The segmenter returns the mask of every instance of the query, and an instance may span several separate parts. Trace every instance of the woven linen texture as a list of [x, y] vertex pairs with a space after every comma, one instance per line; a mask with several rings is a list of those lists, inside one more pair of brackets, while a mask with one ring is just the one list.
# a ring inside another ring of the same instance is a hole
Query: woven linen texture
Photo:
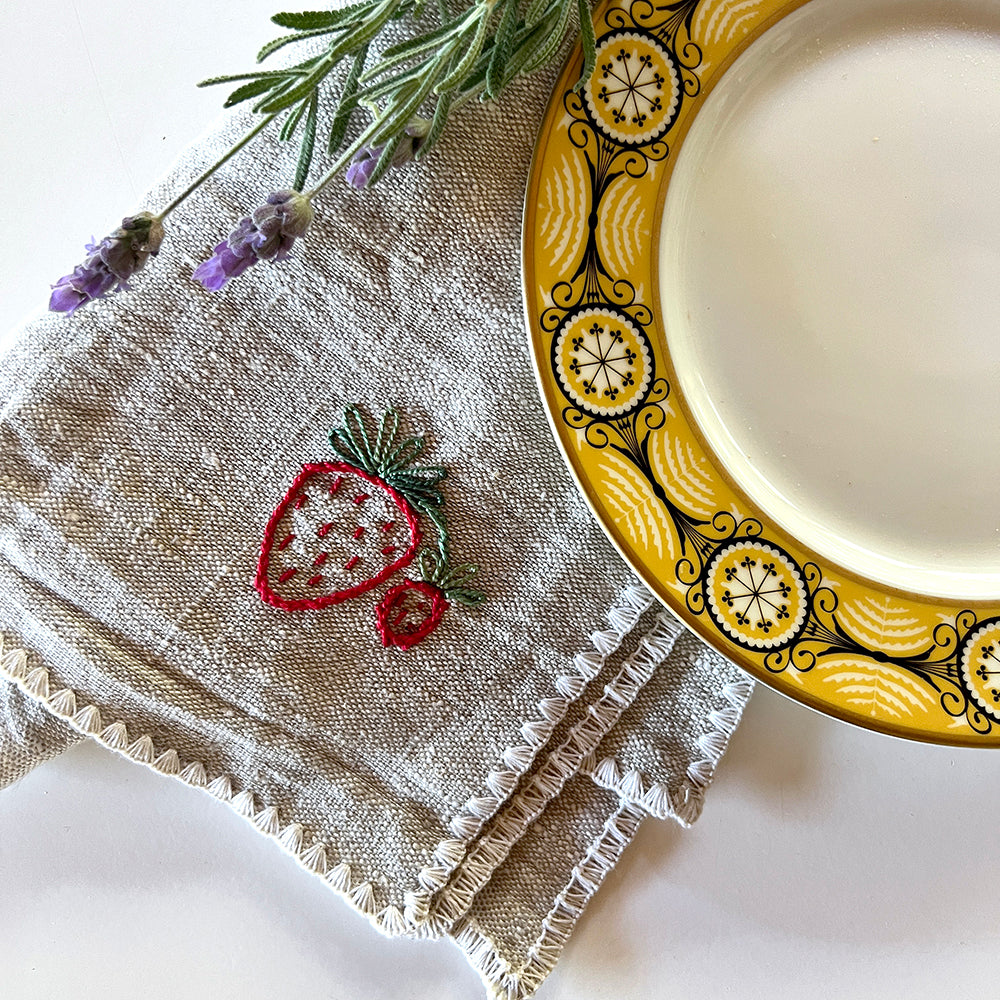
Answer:
[[82, 737], [67, 724], [51, 716], [42, 705], [29, 697], [13, 683], [0, 679], [0, 789], [18, 780], [39, 764], [58, 755]]
[[[563, 785], [540, 797], [536, 817], [503, 838], [487, 873], [466, 864], [528, 769], [548, 762], [553, 731], [575, 702], [598, 704], [589, 682], [613, 680], [619, 644], [638, 649], [638, 621], [651, 603], [595, 525], [552, 444], [528, 360], [519, 295], [519, 213], [530, 154], [551, 77], [518, 88], [503, 104], [464, 112], [435, 156], [362, 194], [339, 188], [324, 194], [313, 229], [286, 265], [262, 265], [217, 296], [189, 283], [190, 270], [252, 205], [287, 182], [292, 152], [269, 140], [255, 156], [236, 158], [171, 217], [167, 243], [131, 293], [25, 327], [0, 365], [0, 439], [5, 455], [0, 505], [0, 624], [6, 637], [5, 672], [76, 730], [229, 801], [389, 934], [441, 934], [451, 917], [434, 918], [449, 887], [471, 878], [479, 892], [537, 816], [570, 815], [549, 809], [578, 765], [566, 763]], [[445, 486], [455, 559], [478, 562], [489, 601], [471, 613], [453, 609], [427, 641], [405, 653], [379, 645], [373, 606], [386, 587], [332, 608], [292, 614], [262, 603], [252, 584], [264, 524], [304, 463], [330, 459], [327, 430], [354, 401], [373, 416], [395, 405], [408, 433], [428, 433], [427, 460], [449, 467]], [[723, 704], [724, 668], [715, 663], [658, 703], [662, 718], [649, 726], [671, 749], [620, 740], [611, 751], [641, 764], [650, 781], [673, 780], [704, 755], [698, 742]], [[235, 116], [195, 146], [143, 204], [154, 207], [212, 162], [248, 125]], [[640, 678], [625, 678], [625, 703], [597, 718], [592, 740], [608, 735], [649, 681], [662, 646]], [[567, 840], [579, 845], [619, 807], [617, 795], [603, 793], [579, 831], [568, 818]], [[546, 913], [562, 888], [562, 874], [542, 890]], [[663, 719], [687, 729], [665, 737]]]

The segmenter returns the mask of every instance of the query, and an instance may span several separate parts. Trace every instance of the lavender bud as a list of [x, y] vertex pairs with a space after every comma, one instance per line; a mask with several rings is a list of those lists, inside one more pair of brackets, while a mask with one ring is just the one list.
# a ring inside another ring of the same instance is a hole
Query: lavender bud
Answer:
[[164, 230], [160, 220], [145, 212], [132, 217], [123, 218], [120, 228], [99, 243], [87, 245], [88, 258], [71, 273], [60, 278], [52, 287], [49, 305], [50, 310], [71, 313], [86, 303], [129, 288], [128, 280], [144, 266], [149, 256], [158, 253], [164, 237]]
[[283, 190], [269, 194], [264, 204], [242, 219], [226, 240], [216, 245], [212, 257], [198, 266], [192, 276], [208, 289], [214, 291], [220, 290], [233, 278], [238, 277], [260, 260], [281, 261], [288, 257], [296, 240], [305, 235], [315, 215], [309, 200], [297, 191]]
[[[385, 146], [364, 146], [355, 153], [344, 177], [349, 185], [359, 190], [368, 186], [384, 147]], [[423, 119], [415, 119], [404, 129], [404, 137], [393, 155], [391, 166], [398, 167], [411, 160], [422, 145], [429, 131], [430, 123]]]

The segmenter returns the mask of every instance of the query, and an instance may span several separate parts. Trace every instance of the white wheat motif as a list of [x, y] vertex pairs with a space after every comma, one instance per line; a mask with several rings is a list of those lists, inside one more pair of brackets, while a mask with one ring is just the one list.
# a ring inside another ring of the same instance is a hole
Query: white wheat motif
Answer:
[[699, 452], [691, 441], [678, 435], [662, 433], [651, 436], [650, 449], [651, 464], [658, 480], [683, 510], [694, 517], [710, 518], [718, 509], [710, 463], [704, 454]]
[[604, 500], [612, 513], [612, 519], [637, 547], [646, 552], [654, 550], [659, 558], [673, 557], [673, 539], [670, 522], [666, 511], [649, 486], [633, 467], [616, 454], [608, 452], [604, 456], [606, 461], [598, 467], [602, 475], [601, 492]]
[[889, 597], [869, 597], [842, 601], [837, 613], [844, 624], [857, 639], [870, 647], [901, 655], [917, 652], [929, 644], [932, 638], [930, 628], [907, 609], [894, 603]]
[[[751, 22], [757, 18], [763, 5], [763, 0], [744, 0], [738, 3], [733, 3], [728, 0], [718, 0], [702, 7], [692, 26], [691, 37], [704, 49], [720, 44], [727, 47], [741, 35], [745, 35], [752, 27]], [[699, 67], [702, 72], [712, 63], [706, 58]]]
[[571, 158], [564, 154], [557, 170], [547, 176], [542, 193], [540, 217], [540, 231], [541, 247], [549, 258], [553, 267], [557, 269], [569, 259], [575, 259], [579, 254], [584, 237], [587, 214], [583, 202], [583, 193], [586, 189], [586, 179], [583, 173], [583, 167], [578, 158]]
[[[917, 676], [891, 664], [875, 663], [850, 657], [832, 660], [821, 660], [816, 667], [824, 685], [830, 685], [843, 702], [872, 717], [897, 719], [934, 708], [936, 693]], [[841, 601], [838, 612], [841, 622], [857, 640], [871, 648], [902, 656], [919, 652], [932, 641], [931, 628], [888, 597], [865, 596], [861, 598]]]
[[822, 683], [830, 685], [844, 703], [872, 717], [897, 719], [934, 708], [935, 702], [934, 692], [917, 677], [888, 664], [870, 664], [848, 659], [821, 661], [815, 668], [823, 673]]
[[599, 234], [601, 253], [613, 272], [618, 274], [627, 275], [634, 271], [639, 259], [639, 250], [642, 245], [647, 213], [643, 198], [634, 186], [619, 184], [606, 197]]

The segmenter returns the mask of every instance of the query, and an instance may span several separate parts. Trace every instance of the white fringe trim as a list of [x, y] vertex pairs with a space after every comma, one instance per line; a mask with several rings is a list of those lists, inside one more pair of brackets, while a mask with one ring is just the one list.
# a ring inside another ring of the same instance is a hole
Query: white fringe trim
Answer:
[[689, 827], [701, 814], [705, 791], [713, 779], [716, 768], [740, 720], [744, 708], [753, 690], [754, 682], [747, 677], [724, 686], [721, 693], [728, 703], [728, 707], [711, 711], [707, 716], [705, 733], [697, 739], [697, 744], [704, 756], [690, 763], [680, 786], [672, 793], [666, 782], [652, 780], [635, 768], [624, 768], [619, 760], [613, 757], [593, 758], [583, 764], [583, 768], [597, 784], [620, 795], [624, 799], [659, 819], [674, 818], [684, 827]]
[[555, 678], [557, 696], [543, 699], [538, 708], [539, 718], [526, 721], [520, 730], [525, 742], [508, 747], [501, 756], [503, 767], [490, 772], [484, 794], [472, 797], [448, 825], [456, 838], [442, 840], [433, 851], [433, 861], [418, 874], [421, 892], [406, 892], [403, 907], [379, 903], [383, 879], [358, 879], [345, 861], [329, 867], [328, 846], [314, 839], [307, 845], [303, 826], [283, 823], [276, 807], [260, 804], [251, 788], [237, 791], [232, 777], [226, 774], [209, 776], [203, 763], [195, 760], [183, 763], [171, 747], [158, 753], [151, 736], [143, 734], [133, 740], [124, 721], [105, 721], [98, 706], [82, 704], [79, 695], [67, 687], [52, 691], [50, 673], [46, 667], [30, 667], [25, 649], [5, 650], [0, 636], [0, 672], [73, 728], [125, 757], [207, 792], [232, 807], [294, 858], [304, 869], [319, 876], [382, 934], [421, 937], [440, 936], [451, 924], [430, 915], [431, 898], [463, 862], [470, 843], [527, 770], [559, 720], [558, 707], [568, 708], [568, 700], [579, 696], [655, 600], [642, 586], [629, 586], [606, 615], [610, 628], [591, 635], [594, 650], [578, 654], [573, 660], [573, 672]]
[[[501, 755], [502, 766], [491, 772], [482, 794], [470, 798], [447, 825], [463, 849], [460, 856], [454, 848], [455, 841], [444, 841], [450, 847], [443, 854], [441, 844], [432, 852], [432, 860], [417, 874], [421, 891], [408, 894], [405, 916], [411, 925], [434, 937], [446, 932], [458, 914], [453, 914], [453, 907], [443, 914], [435, 897], [458, 870], [460, 879], [466, 880], [468, 846], [482, 831], [486, 822], [492, 818], [531, 765], [574, 699], [579, 697], [636, 625], [642, 614], [655, 603], [653, 596], [642, 586], [628, 586], [622, 593], [617, 604], [606, 613], [610, 629], [593, 633], [590, 638], [595, 649], [578, 654], [573, 661], [574, 674], [567, 673], [558, 677], [554, 683], [560, 697], [545, 697], [538, 703], [538, 718], [526, 721], [519, 730], [524, 742], [507, 747]], [[521, 800], [520, 796], [512, 806], [515, 812]], [[471, 882], [479, 882], [479, 876], [471, 876]]]
[[454, 939], [481, 977], [493, 1000], [524, 1000], [533, 995], [554, 968], [569, 937], [588, 902], [620, 859], [646, 814], [643, 810], [623, 800], [574, 869], [568, 882], [556, 898], [552, 908], [543, 921], [540, 934], [529, 950], [524, 967], [514, 970], [500, 957], [493, 943], [467, 916], [453, 928]]
[[0, 640], [0, 673], [46, 706], [50, 713], [68, 723], [72, 728], [131, 760], [213, 795], [250, 820], [257, 830], [272, 839], [307, 871], [320, 877], [379, 930], [391, 936], [413, 931], [408, 927], [399, 906], [378, 904], [375, 882], [369, 880], [355, 881], [349, 865], [341, 863], [328, 870], [327, 846], [317, 840], [306, 843], [305, 828], [299, 823], [284, 824], [276, 807], [259, 804], [254, 793], [248, 789], [235, 791], [233, 778], [223, 773], [210, 779], [204, 765], [196, 760], [184, 765], [172, 747], [158, 753], [151, 736], [144, 734], [132, 740], [124, 722], [116, 721], [106, 725], [99, 709], [93, 705], [81, 705], [77, 694], [66, 687], [50, 693], [51, 678], [48, 670], [42, 667], [30, 668], [26, 651], [22, 649], [5, 650]]
[[588, 707], [586, 715], [572, 727], [563, 743], [551, 753], [514, 799], [507, 804], [488, 831], [470, 848], [460, 868], [432, 901], [429, 908], [435, 919], [447, 925], [459, 920], [468, 910], [474, 897], [485, 885], [527, 828], [535, 821], [550, 801], [560, 793], [567, 780], [579, 772], [584, 763], [670, 652], [683, 627], [671, 613], [661, 610], [650, 630], [640, 640], [636, 649], [625, 661], [615, 678], [606, 685], [602, 697]]

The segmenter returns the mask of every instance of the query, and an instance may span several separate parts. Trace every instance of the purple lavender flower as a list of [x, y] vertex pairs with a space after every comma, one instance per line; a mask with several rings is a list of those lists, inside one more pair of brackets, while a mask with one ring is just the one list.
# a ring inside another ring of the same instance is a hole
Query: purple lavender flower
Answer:
[[146, 211], [135, 216], [123, 218], [120, 228], [97, 244], [89, 243], [86, 247], [88, 258], [70, 274], [59, 279], [53, 288], [49, 304], [49, 310], [70, 313], [86, 303], [129, 288], [128, 280], [144, 266], [149, 256], [157, 254], [164, 236], [163, 227], [159, 220]]
[[[378, 146], [364, 146], [355, 153], [345, 175], [346, 183], [359, 190], [365, 188], [369, 183], [384, 148], [383, 144]], [[404, 138], [397, 148], [392, 159], [392, 166], [399, 166], [413, 159], [416, 153], [423, 144], [429, 130], [430, 123], [422, 119], [418, 119], [404, 129]]]
[[193, 273], [193, 278], [212, 291], [221, 290], [231, 278], [238, 277], [260, 260], [282, 261], [289, 256], [296, 239], [305, 235], [313, 219], [314, 211], [308, 198], [293, 190], [281, 190], [268, 195], [265, 203], [243, 219], [225, 240], [216, 245], [213, 256], [198, 266]]

